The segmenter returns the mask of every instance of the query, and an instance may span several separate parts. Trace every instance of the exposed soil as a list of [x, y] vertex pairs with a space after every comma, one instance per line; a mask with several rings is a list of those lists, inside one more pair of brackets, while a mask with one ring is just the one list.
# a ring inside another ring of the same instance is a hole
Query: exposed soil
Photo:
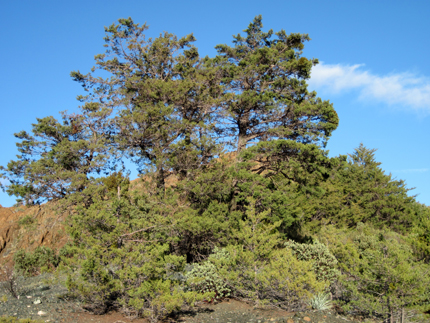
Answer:
[[0, 265], [4, 265], [12, 260], [14, 253], [20, 249], [27, 251], [32, 251], [39, 246], [44, 246], [49, 247], [54, 250], [58, 250], [66, 243], [68, 238], [64, 231], [63, 223], [65, 216], [59, 216], [55, 211], [55, 204], [50, 203], [46, 204], [29, 207], [10, 207], [8, 208], [0, 207]]
[[294, 313], [289, 312], [278, 309], [258, 309], [244, 302], [233, 300], [227, 300], [218, 304], [212, 305], [200, 305], [195, 313], [180, 317], [176, 322], [199, 323], [219, 322], [222, 323], [227, 322], [236, 323], [261, 323], [265, 322], [286, 323], [312, 322], [319, 323], [333, 323], [358, 322], [348, 318], [339, 316], [329, 311], [321, 311]]

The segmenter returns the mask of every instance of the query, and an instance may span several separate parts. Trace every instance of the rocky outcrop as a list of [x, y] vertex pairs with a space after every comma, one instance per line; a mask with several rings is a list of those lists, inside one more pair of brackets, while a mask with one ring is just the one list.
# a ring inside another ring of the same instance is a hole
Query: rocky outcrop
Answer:
[[46, 204], [45, 205], [28, 207], [12, 207], [8, 208], [0, 207], [0, 265], [8, 262], [12, 259], [15, 252], [20, 249], [28, 251], [32, 251], [39, 246], [47, 246], [54, 250], [59, 250], [67, 241], [67, 236], [64, 231], [64, 216], [60, 216], [52, 205]]

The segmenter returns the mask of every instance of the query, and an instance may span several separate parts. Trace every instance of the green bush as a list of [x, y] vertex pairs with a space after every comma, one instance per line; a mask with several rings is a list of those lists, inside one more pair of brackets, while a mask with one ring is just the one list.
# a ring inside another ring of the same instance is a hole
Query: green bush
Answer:
[[20, 226], [27, 227], [28, 227], [35, 223], [36, 222], [35, 218], [29, 215], [24, 215], [26, 216], [21, 217], [18, 222]]
[[43, 246], [39, 246], [32, 252], [25, 252], [25, 250], [21, 249], [16, 252], [14, 256], [15, 270], [19, 273], [25, 276], [29, 276], [38, 274], [43, 269], [51, 269], [58, 266], [59, 262], [59, 257], [56, 256], [53, 250], [48, 247]]
[[326, 237], [326, 242], [330, 244], [330, 248], [338, 260], [342, 272], [340, 294], [336, 296], [337, 302], [347, 313], [375, 317], [386, 320], [397, 320], [403, 311], [420, 311], [424, 312], [429, 310], [430, 273], [430, 265], [416, 259], [411, 247], [403, 236], [392, 231], [376, 229], [369, 225], [360, 223], [355, 230], [344, 231], [331, 227], [321, 231]]
[[218, 273], [217, 268], [210, 260], [220, 260], [228, 257], [228, 253], [223, 249], [215, 248], [215, 252], [208, 259], [208, 260], [200, 264], [195, 264], [191, 266], [189, 271], [185, 275], [187, 282], [192, 290], [197, 291], [201, 293], [213, 293], [212, 300], [216, 299], [218, 300], [227, 297], [231, 296], [231, 288], [227, 284], [224, 279], [220, 277]]
[[323, 281], [327, 281], [332, 282], [336, 280], [340, 274], [340, 271], [337, 269], [338, 265], [338, 261], [334, 256], [329, 250], [327, 246], [323, 244], [316, 240], [311, 244], [301, 244], [290, 240], [284, 245], [291, 250], [298, 260], [309, 261], [313, 263], [312, 267], [315, 273], [318, 280]]
[[307, 308], [307, 300], [315, 293], [322, 292], [327, 286], [326, 282], [317, 281], [316, 276], [312, 269], [312, 262], [299, 260], [292, 254], [290, 249], [282, 247], [280, 235], [277, 229], [280, 225], [281, 221], [271, 224], [267, 221], [270, 210], [256, 213], [255, 200], [249, 197], [245, 220], [239, 221], [239, 228], [234, 232], [237, 243], [227, 247], [217, 256], [208, 259], [217, 266], [218, 273], [227, 283], [234, 295], [246, 298], [255, 302], [257, 306], [268, 304], [275, 304], [289, 310], [301, 310]]
[[186, 289], [180, 273], [184, 271], [186, 257], [172, 253], [170, 247], [174, 237], [169, 236], [172, 231], [171, 221], [176, 217], [177, 204], [176, 197], [167, 195], [166, 200], [163, 196], [136, 193], [131, 199], [127, 194], [108, 200], [94, 198], [94, 204], [87, 208], [78, 208], [76, 214], [69, 219], [71, 225], [67, 227], [73, 240], [61, 251], [64, 267], [68, 275], [66, 284], [70, 292], [83, 302], [86, 309], [100, 315], [113, 308], [122, 308], [130, 313], [156, 322], [177, 311], [187, 309], [197, 301], [210, 297], [210, 295]]

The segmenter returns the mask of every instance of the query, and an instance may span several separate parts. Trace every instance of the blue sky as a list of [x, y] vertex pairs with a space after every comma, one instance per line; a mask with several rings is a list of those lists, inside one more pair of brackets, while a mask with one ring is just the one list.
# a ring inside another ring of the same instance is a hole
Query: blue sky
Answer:
[[[419, 202], [430, 205], [430, 138], [429, 134], [430, 108], [430, 65], [428, 59], [430, 48], [428, 33], [430, 29], [430, 1], [424, 1], [269, 1], [170, 1], [76, 1], [3, 1], [0, 7], [1, 47], [0, 107], [1, 111], [0, 128], [1, 148], [0, 165], [6, 165], [17, 153], [13, 133], [30, 129], [36, 118], [51, 115], [59, 117], [58, 111], [75, 111], [78, 103], [74, 98], [83, 91], [69, 76], [71, 70], [89, 71], [94, 62], [93, 56], [103, 52], [104, 27], [113, 23], [119, 18], [132, 17], [135, 22], [146, 23], [150, 26], [147, 35], [156, 37], [165, 30], [182, 36], [193, 32], [197, 39], [196, 45], [203, 56], [215, 54], [214, 46], [221, 43], [230, 43], [233, 35], [242, 31], [256, 15], [262, 14], [264, 28], [290, 32], [308, 33], [312, 39], [304, 50], [304, 56], [318, 58], [321, 63], [313, 70], [309, 88], [315, 89], [322, 98], [332, 102], [340, 118], [340, 124], [327, 145], [331, 156], [350, 153], [362, 142], [369, 148], [377, 148], [376, 157], [384, 170], [398, 179], [404, 179], [410, 188], [417, 187], [410, 194], [416, 194]], [[14, 199], [0, 192], [0, 205], [13, 206]]]

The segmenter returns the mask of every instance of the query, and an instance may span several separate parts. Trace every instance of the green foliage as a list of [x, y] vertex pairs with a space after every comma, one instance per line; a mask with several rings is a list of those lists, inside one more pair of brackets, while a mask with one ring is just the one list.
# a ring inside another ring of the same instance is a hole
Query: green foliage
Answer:
[[368, 149], [361, 144], [350, 157], [348, 161], [341, 161], [326, 181], [321, 182], [321, 187], [323, 194], [315, 199], [311, 199], [311, 206], [310, 213], [315, 220], [320, 220], [316, 223], [335, 223], [340, 227], [344, 226], [355, 227], [359, 222], [380, 225], [405, 234], [413, 224], [417, 215], [417, 210], [414, 198], [407, 195], [408, 190], [403, 181], [394, 180], [379, 167], [380, 163], [375, 161], [375, 149]]
[[414, 250], [414, 253], [418, 259], [423, 259], [426, 263], [430, 263], [430, 207], [417, 203], [415, 205], [415, 212], [416, 216], [414, 219], [414, 225], [410, 233], [407, 238]]
[[264, 141], [272, 139], [285, 139], [305, 143], [320, 143], [324, 146], [326, 141], [338, 124], [338, 116], [330, 103], [317, 97], [315, 92], [308, 92], [306, 80], [310, 78], [311, 68], [318, 63], [318, 59], [308, 59], [302, 56], [305, 42], [310, 40], [309, 35], [294, 33], [287, 35], [284, 30], [275, 33], [271, 30], [263, 32], [262, 16], [256, 16], [245, 31], [245, 35], [238, 34], [234, 36], [233, 46], [222, 44], [215, 47], [219, 54], [214, 61], [221, 69], [226, 91], [225, 95], [226, 107], [224, 114], [230, 122], [227, 129], [229, 134], [237, 138], [237, 151], [242, 151], [247, 145], [260, 141]]
[[[331, 305], [325, 293], [330, 288], [335, 302], [349, 313], [391, 319], [401, 310], [428, 310], [430, 283], [428, 276], [430, 257], [430, 209], [409, 196], [404, 182], [384, 173], [375, 159], [375, 150], [360, 145], [351, 155], [332, 158], [322, 149], [338, 124], [338, 117], [331, 103], [308, 91], [306, 83], [317, 60], [302, 57], [303, 44], [311, 38], [305, 34], [263, 31], [262, 16], [257, 16], [242, 35], [235, 35], [232, 46], [217, 45], [217, 57], [200, 57], [192, 34], [180, 38], [167, 32], [156, 38], [145, 38], [147, 26], [134, 23], [131, 17], [105, 28], [106, 53], [95, 56], [95, 67], [87, 74], [71, 72], [73, 79], [81, 84], [89, 95], [77, 97], [81, 104], [78, 115], [63, 113], [61, 122], [52, 117], [39, 118], [30, 132], [17, 132], [19, 156], [5, 167], [0, 166], [0, 187], [26, 205], [61, 199], [59, 213], [68, 210], [67, 231], [72, 241], [61, 250], [62, 270], [66, 271], [68, 289], [97, 314], [118, 307], [155, 321], [193, 305], [196, 301], [235, 296], [247, 298], [258, 305], [275, 304], [289, 310], [301, 310], [309, 306], [320, 309]], [[45, 268], [57, 267], [60, 259], [49, 248], [39, 247], [32, 254], [21, 250], [15, 254], [15, 269], [26, 275], [33, 275]], [[142, 176], [139, 182], [131, 184], [122, 160], [125, 155], [137, 164]], [[25, 216], [18, 221], [21, 226], [31, 226], [35, 219]], [[235, 147], [238, 151], [227, 153], [222, 149]]]
[[54, 251], [47, 247], [43, 246], [39, 246], [32, 252], [25, 252], [25, 250], [21, 249], [16, 252], [14, 256], [15, 270], [19, 273], [26, 276], [30, 276], [38, 274], [43, 269], [51, 269], [57, 267], [59, 263], [59, 257], [55, 255]]
[[[312, 220], [308, 215], [315, 206], [309, 202], [325, 194], [318, 185], [328, 177], [332, 168], [337, 164], [337, 160], [331, 160], [316, 145], [309, 145], [283, 140], [274, 142], [260, 143], [243, 151], [241, 155], [242, 163], [232, 163], [229, 155], [223, 157], [204, 172], [191, 181], [179, 184], [178, 188], [183, 191], [183, 195], [187, 197], [199, 214], [207, 213], [209, 205], [217, 205], [218, 209], [223, 208], [229, 210], [229, 217], [223, 215], [224, 221], [232, 228], [237, 228], [238, 220], [246, 209], [248, 197], [253, 197], [256, 201], [257, 212], [269, 210], [268, 218], [272, 224], [280, 220], [279, 231], [282, 238], [304, 239], [302, 227]], [[213, 217], [218, 213], [214, 210], [210, 213]]]
[[213, 293], [213, 296], [211, 300], [216, 299], [218, 300], [230, 296], [231, 290], [227, 285], [225, 281], [221, 278], [217, 272], [215, 265], [208, 261], [200, 264], [195, 264], [186, 274], [187, 281], [190, 285], [192, 290], [202, 293]]
[[89, 196], [83, 193], [91, 182], [91, 176], [111, 168], [109, 161], [115, 160], [115, 153], [112, 146], [108, 145], [108, 140], [106, 136], [109, 131], [110, 123], [109, 117], [112, 110], [94, 103], [89, 103], [81, 107], [81, 114], [66, 114], [64, 111], [62, 124], [52, 117], [38, 118], [37, 123], [33, 124], [31, 134], [24, 131], [16, 133], [15, 137], [21, 141], [16, 144], [19, 152], [15, 161], [10, 161], [6, 167], [0, 166], [0, 176], [8, 181], [7, 187], [3, 187], [9, 195], [14, 195], [18, 197], [18, 202], [29, 205], [42, 203], [51, 200], [71, 198], [73, 203], [88, 203]]
[[190, 285], [191, 289], [198, 291], [202, 293], [208, 292], [212, 293], [211, 300], [217, 300], [231, 296], [232, 290], [225, 280], [219, 275], [219, 269], [225, 265], [230, 263], [231, 259], [229, 251], [227, 249], [215, 247], [212, 254], [204, 261], [200, 263], [189, 265], [187, 267], [185, 276], [189, 285]]
[[337, 279], [340, 274], [339, 270], [337, 269], [338, 265], [338, 261], [329, 250], [327, 246], [323, 244], [316, 240], [311, 244], [301, 244], [290, 240], [284, 244], [286, 247], [291, 249], [293, 253], [299, 260], [310, 261], [313, 263], [313, 269], [315, 273], [318, 280], [322, 281], [326, 281], [333, 282]]
[[322, 291], [327, 285], [323, 282], [317, 281], [310, 262], [297, 260], [292, 254], [290, 250], [285, 248], [280, 248], [281, 241], [276, 230], [280, 223], [271, 224], [267, 222], [268, 210], [256, 214], [254, 199], [249, 197], [245, 220], [239, 220], [239, 227], [235, 232], [235, 237], [237, 244], [229, 247], [230, 256], [225, 258], [224, 262], [218, 262], [219, 273], [228, 283], [237, 295], [256, 301], [257, 306], [269, 303], [277, 303], [286, 309], [297, 310], [305, 308], [307, 300], [312, 293]]
[[22, 319], [19, 319], [15, 317], [3, 316], [1, 317], [0, 318], [0, 323], [40, 323], [45, 322], [42, 320]]
[[415, 258], [411, 247], [401, 235], [390, 231], [374, 229], [370, 226], [359, 224], [356, 230], [343, 232], [334, 230], [331, 228], [324, 232], [325, 239], [339, 262], [342, 273], [342, 292], [338, 297], [338, 301], [346, 311], [356, 314], [372, 316], [388, 319], [400, 315], [402, 309], [417, 310], [428, 310], [430, 283], [429, 273], [430, 266]]
[[61, 253], [68, 273], [67, 285], [70, 291], [85, 302], [87, 307], [97, 313], [103, 313], [111, 308], [121, 306], [138, 315], [143, 316], [155, 321], [164, 317], [174, 311], [191, 306], [197, 301], [210, 296], [184, 288], [182, 281], [174, 278], [171, 273], [183, 271], [185, 260], [183, 256], [169, 252], [176, 239], [175, 224], [181, 217], [177, 213], [180, 208], [174, 196], [165, 199], [157, 194], [135, 194], [130, 192], [118, 198], [94, 200], [90, 208], [79, 208], [77, 213], [70, 220], [69, 233], [73, 239], [72, 243], [66, 246]]
[[26, 215], [22, 217], [21, 217], [18, 222], [20, 226], [24, 227], [28, 227], [32, 226], [35, 222], [35, 218], [30, 215]]
[[[192, 44], [196, 41], [192, 34], [179, 38], [175, 35], [167, 32], [156, 38], [146, 38], [144, 34], [148, 27], [134, 23], [132, 18], [123, 19], [105, 29], [106, 54], [96, 55], [96, 64], [91, 73], [84, 75], [79, 72], [72, 72], [71, 76], [83, 86], [90, 94], [85, 97], [80, 97], [81, 101], [104, 101], [107, 105], [119, 108], [119, 113], [115, 120], [115, 142], [119, 149], [126, 152], [138, 165], [141, 170], [147, 170], [149, 166], [155, 168], [154, 178], [159, 189], [164, 189], [166, 179], [172, 171], [185, 178], [194, 170], [203, 166], [219, 152], [213, 134], [215, 127], [214, 121], [221, 91], [219, 73], [206, 63], [207, 59], [200, 59], [197, 48]], [[93, 74], [98, 69], [109, 73], [110, 77], [103, 79]]]

